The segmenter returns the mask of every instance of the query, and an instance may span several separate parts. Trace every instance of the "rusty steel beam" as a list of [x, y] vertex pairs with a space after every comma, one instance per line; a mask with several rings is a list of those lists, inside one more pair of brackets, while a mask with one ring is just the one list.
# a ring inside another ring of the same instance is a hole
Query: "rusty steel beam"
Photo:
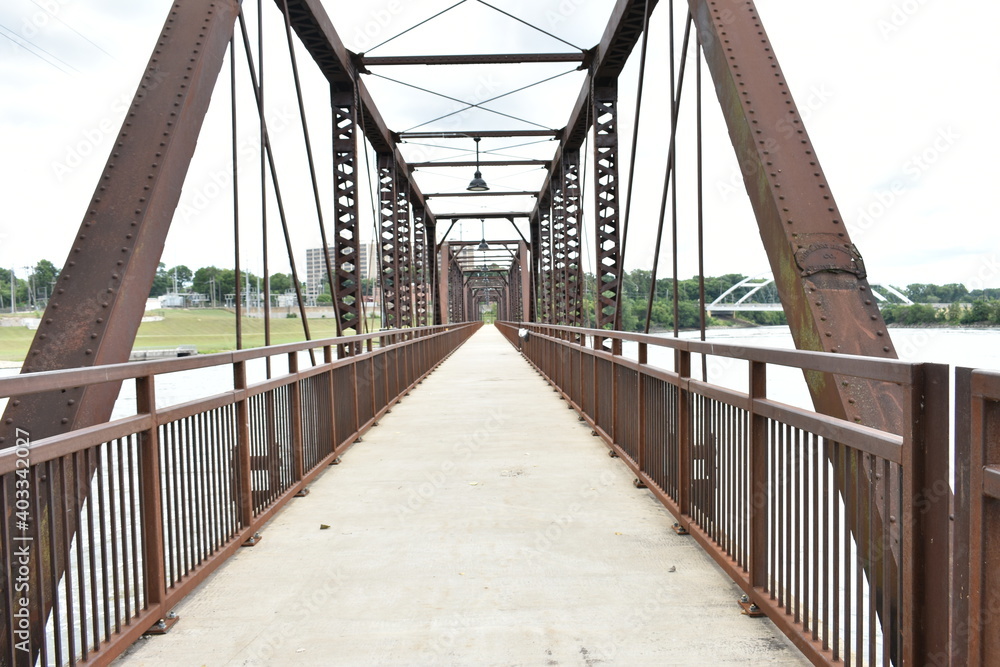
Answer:
[[[753, 2], [708, 3], [703, 0], [689, 0], [739, 163], [797, 348], [896, 359], [895, 351], [868, 284], [861, 256], [851, 240]], [[813, 374], [808, 379], [818, 409], [822, 412], [899, 434], [902, 393], [856, 381], [845, 387], [830, 376]]]
[[595, 139], [593, 146], [596, 174], [594, 190], [595, 195], [596, 277], [597, 284], [596, 303], [596, 328], [615, 328], [615, 316], [621, 289], [622, 268], [620, 259], [621, 249], [619, 205], [618, 146], [618, 92], [617, 83], [594, 89], [593, 112]]
[[[551, 160], [537, 160], [531, 159], [513, 160], [469, 161], [450, 161], [428, 162], [418, 162], [408, 163], [410, 170], [417, 169], [441, 167], [482, 167], [487, 168], [493, 166], [539, 166], [547, 168], [551, 166]], [[431, 195], [424, 195], [427, 197], [433, 196]]]
[[424, 195], [426, 199], [435, 198], [453, 198], [476, 197], [516, 196], [527, 196], [536, 197], [538, 193], [534, 191], [499, 191], [477, 192], [465, 192], [460, 191], [456, 192], [449, 192], [429, 193]]
[[[413, 321], [414, 326], [428, 326], [429, 268], [429, 263], [427, 257], [427, 245], [428, 231], [425, 225], [426, 217], [425, 210], [414, 205], [412, 209], [413, 223], [413, 278], [414, 302]], [[432, 240], [433, 235], [429, 235]]]
[[412, 291], [413, 277], [412, 273], [413, 263], [412, 230], [410, 216], [410, 194], [408, 190], [408, 181], [396, 169], [396, 207], [395, 224], [396, 236], [395, 247], [398, 270], [397, 275], [397, 299], [395, 304], [398, 314], [397, 327], [413, 327], [413, 295]]
[[[145, 70], [25, 360], [22, 373], [111, 364], [128, 361], [166, 238], [218, 75], [230, 41], [240, 6], [233, 0], [222, 0], [211, 5], [191, 0], [178, 0], [171, 8]], [[0, 449], [14, 446], [18, 432], [34, 441], [105, 422], [110, 418], [121, 382], [108, 383], [10, 398], [0, 428]], [[34, 534], [40, 549], [49, 541], [42, 524], [69, 540], [74, 533], [79, 511], [88, 495], [94, 467], [90, 465], [63, 479], [67, 488], [76, 490], [74, 507], [53, 507], [48, 503], [55, 480], [39, 479]], [[40, 611], [30, 618], [32, 637], [42, 637], [47, 615], [53, 604], [52, 591], [46, 591]], [[61, 576], [68, 564], [44, 549], [42, 570]], [[31, 663], [38, 657], [39, 646], [31, 646], [25, 655]], [[32, 581], [40, 587], [37, 568], [32, 564]], [[155, 583], [148, 602], [157, 604]], [[0, 645], [0, 655], [10, 655], [9, 646]]]
[[509, 212], [470, 212], [441, 214], [440, 217], [456, 220], [463, 219], [499, 219], [528, 218], [532, 213], [528, 211], [513, 211]]
[[563, 325], [567, 322], [566, 308], [567, 304], [566, 278], [567, 272], [567, 256], [565, 194], [565, 179], [563, 175], [565, 167], [561, 162], [553, 171], [559, 175], [550, 185], [549, 194], [552, 203], [551, 222], [551, 254], [552, 258], [551, 277], [552, 286], [551, 293], [551, 323]]
[[[861, 256], [850, 237], [753, 2], [688, 0], [741, 171], [797, 349], [896, 359], [895, 350], [868, 284]], [[886, 568], [865, 566], [878, 597], [886, 596], [890, 617], [899, 618], [901, 602], [892, 583], [901, 564], [899, 538], [882, 534], [883, 518], [878, 500], [889, 497], [889, 513], [899, 516], [898, 491], [886, 488], [886, 481], [873, 477], [864, 456], [855, 456], [836, 482], [844, 497], [850, 516], [875, 516], [875, 521], [851, 521], [851, 529], [862, 551], [874, 545], [889, 544]], [[906, 396], [901, 386], [843, 377], [832, 373], [806, 372], [806, 379], [817, 412], [902, 435]], [[891, 646], [890, 651], [897, 656], [901, 647]]]
[[[590, 77], [584, 82], [567, 124], [559, 135], [560, 145], [553, 160], [553, 164], [561, 160], [563, 151], [579, 150], [593, 121], [590, 102], [592, 87], [613, 86], [642, 33], [647, 0], [618, 0], [601, 40], [594, 52], [590, 62]], [[551, 170], [540, 191], [545, 192], [554, 176]], [[656, 6], [659, 0], [648, 0], [650, 13]]]
[[561, 130], [544, 130], [495, 130], [461, 131], [424, 131], [402, 132], [398, 134], [398, 138], [403, 141], [410, 139], [467, 139], [475, 137], [488, 138], [542, 137], [558, 138], [561, 134]]
[[574, 151], [563, 156], [563, 200], [565, 247], [564, 285], [565, 302], [564, 311], [566, 325], [583, 326], [583, 277], [582, 223], [580, 169], [580, 151]]
[[379, 153], [376, 158], [377, 163], [379, 187], [379, 251], [381, 259], [380, 279], [382, 290], [383, 314], [383, 328], [399, 328], [398, 300], [399, 296], [399, 250], [397, 246], [397, 198], [396, 187], [398, 180], [395, 175], [396, 164], [391, 154]]
[[544, 63], [585, 62], [586, 52], [576, 52], [574, 53], [540, 53], [494, 54], [445, 55], [408, 56], [388, 56], [374, 57], [359, 53], [357, 60], [360, 65], [359, 69], [370, 66], [455, 65], [519, 64], [526, 63]]
[[[26, 358], [22, 373], [124, 362], [128, 360], [163, 246], [232, 32], [239, 4], [229, 0], [210, 7], [186, 0], [172, 8], [122, 126]], [[11, 446], [14, 426], [30, 430], [34, 440], [108, 420], [118, 389], [116, 385], [33, 396], [11, 401], [5, 412], [0, 447]]]
[[339, 91], [332, 89], [331, 93], [333, 142], [335, 223], [334, 262], [335, 285], [331, 286], [331, 294], [337, 305], [336, 311], [340, 319], [340, 332], [350, 327], [360, 334], [359, 324], [361, 312], [361, 275], [358, 221], [356, 107], [353, 91]]
[[[289, 23], [319, 68], [335, 90], [345, 92], [356, 90], [360, 115], [359, 121], [363, 128], [365, 136], [377, 152], [391, 155], [405, 175], [405, 162], [394, 150], [398, 137], [387, 126], [364, 83], [358, 80], [358, 72], [354, 64], [356, 56], [346, 48], [324, 7], [321, 0], [287, 0]], [[425, 207], [422, 194], [416, 183], [409, 179], [410, 194], [418, 204]], [[283, 0], [275, 0], [279, 10], [283, 12]]]

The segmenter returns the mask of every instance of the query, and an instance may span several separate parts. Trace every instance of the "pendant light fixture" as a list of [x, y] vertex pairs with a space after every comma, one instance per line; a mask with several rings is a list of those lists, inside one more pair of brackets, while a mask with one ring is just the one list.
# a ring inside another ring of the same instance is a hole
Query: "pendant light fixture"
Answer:
[[489, 246], [485, 239], [484, 223], [484, 219], [481, 220], [482, 239], [480, 243], [477, 247], [477, 250], [482, 251], [489, 251]]
[[474, 174], [474, 177], [467, 188], [468, 191], [475, 192], [480, 192], [489, 191], [489, 187], [483, 178], [479, 166], [479, 147], [480, 137], [475, 137], [474, 140], [476, 144], [476, 170]]

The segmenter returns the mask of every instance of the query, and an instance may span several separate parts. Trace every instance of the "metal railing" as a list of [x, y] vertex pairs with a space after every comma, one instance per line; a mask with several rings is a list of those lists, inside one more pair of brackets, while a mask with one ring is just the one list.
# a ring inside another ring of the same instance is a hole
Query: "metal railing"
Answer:
[[[731, 346], [638, 334], [523, 323], [498, 323], [499, 330], [528, 359], [636, 475], [636, 486], [648, 487], [677, 520], [676, 531], [692, 535], [747, 594], [745, 606], [762, 611], [816, 664], [926, 664], [926, 657], [946, 649], [949, 635], [949, 464], [947, 427], [948, 367], [832, 354]], [[902, 434], [887, 433], [769, 399], [767, 370], [778, 366], [898, 385], [906, 391]], [[692, 355], [747, 362], [746, 392], [692, 378]], [[647, 363], [653, 347], [672, 355], [672, 370]], [[936, 423], [943, 405], [944, 429]]]
[[[258, 531], [287, 501], [298, 494], [395, 403], [482, 325], [474, 323], [400, 330], [195, 357], [23, 375], [0, 380], [0, 398], [114, 382], [136, 382], [136, 414], [35, 442], [18, 428], [16, 445], [0, 452], [0, 542], [0, 571], [6, 580], [0, 603], [0, 631], [5, 634], [0, 664], [107, 664], [150, 628], [169, 621], [169, 610], [244, 544], [253, 543]], [[157, 404], [156, 380], [168, 374], [220, 366], [232, 367], [231, 390], [168, 407]], [[247, 381], [247, 363], [280, 361], [287, 357], [287, 372], [254, 384]], [[300, 353], [322, 354], [319, 363], [300, 369]], [[49, 508], [65, 509], [65, 521], [54, 521]]]

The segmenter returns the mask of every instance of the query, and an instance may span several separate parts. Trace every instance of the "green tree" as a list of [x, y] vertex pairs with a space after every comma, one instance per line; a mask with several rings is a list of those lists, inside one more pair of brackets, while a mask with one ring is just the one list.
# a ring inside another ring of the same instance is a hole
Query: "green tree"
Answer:
[[270, 278], [270, 289], [272, 294], [281, 294], [293, 288], [293, 282], [291, 277], [289, 274], [281, 273], [275, 273]]

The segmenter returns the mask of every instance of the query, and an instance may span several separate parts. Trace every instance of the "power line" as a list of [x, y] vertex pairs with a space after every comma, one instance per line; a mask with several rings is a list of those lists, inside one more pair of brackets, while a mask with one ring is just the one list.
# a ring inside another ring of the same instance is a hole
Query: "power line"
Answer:
[[0, 24], [0, 29], [9, 33], [12, 37], [0, 31], [0, 36], [4, 37], [15, 44], [51, 66], [67, 74], [71, 73], [52, 62], [35, 51], [40, 51], [73, 70], [79, 72], [77, 69], [43, 48], [36, 45], [25, 39], [26, 45], [17, 40], [24, 38], [18, 37], [16, 33], [8, 28], [6, 25]]
[[49, 11], [35, 0], [31, 0], [32, 3], [47, 13], [47, 15], [61, 23], [70, 30], [112, 59], [116, 59], [112, 55], [96, 43], [83, 34], [71, 25], [62, 19], [55, 13]]

